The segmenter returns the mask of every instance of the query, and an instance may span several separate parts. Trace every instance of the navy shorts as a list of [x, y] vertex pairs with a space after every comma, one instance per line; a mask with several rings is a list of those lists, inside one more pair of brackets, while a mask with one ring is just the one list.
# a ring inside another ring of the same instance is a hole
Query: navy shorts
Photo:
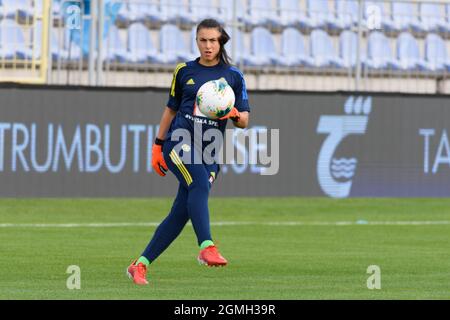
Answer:
[[[207, 183], [210, 189], [220, 170], [220, 166], [216, 163], [209, 164], [201, 160], [201, 150], [193, 146], [193, 144], [180, 144], [180, 142], [168, 140], [163, 144], [163, 153], [165, 161], [170, 171], [174, 173], [180, 183], [188, 189], [194, 185], [199, 184], [203, 185]], [[196, 160], [202, 163], [195, 163]]]

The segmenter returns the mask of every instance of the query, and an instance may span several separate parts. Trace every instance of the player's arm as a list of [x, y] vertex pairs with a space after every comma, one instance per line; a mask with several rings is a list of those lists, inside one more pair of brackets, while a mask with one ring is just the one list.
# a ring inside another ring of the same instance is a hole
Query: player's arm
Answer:
[[171, 123], [177, 112], [169, 107], [166, 107], [161, 118], [158, 133], [152, 148], [152, 166], [157, 173], [162, 176], [165, 176], [168, 169], [167, 164], [166, 164], [163, 156], [162, 149], [164, 142], [165, 138], [170, 127]]
[[238, 112], [239, 114], [239, 116], [234, 119], [238, 121], [233, 121], [234, 126], [238, 127], [243, 129], [248, 127], [249, 119], [249, 113], [248, 111], [244, 111], [242, 112]]
[[248, 127], [249, 121], [249, 114], [250, 108], [248, 102], [248, 97], [246, 89], [245, 80], [243, 74], [237, 69], [232, 69], [237, 72], [234, 73], [235, 79], [235, 84], [233, 88], [236, 97], [235, 101], [235, 105], [229, 113], [225, 116], [219, 120], [228, 119], [232, 119], [234, 126], [243, 129]]
[[157, 138], [161, 140], [164, 140], [170, 127], [171, 123], [177, 112], [177, 111], [174, 110], [168, 107], [166, 107], [161, 118], [160, 123], [159, 130], [157, 134]]
[[182, 92], [180, 84], [180, 70], [187, 66], [184, 63], [177, 65], [177, 66], [174, 72], [170, 93], [169, 99], [166, 107], [161, 118], [160, 123], [159, 129], [154, 143], [152, 149], [152, 166], [157, 173], [162, 176], [165, 176], [168, 169], [167, 165], [164, 159], [162, 150], [168, 131], [173, 120], [175, 116], [179, 109], [181, 100]]
[[239, 112], [237, 108], [233, 106], [232, 110], [225, 116], [218, 119], [220, 120], [231, 119], [236, 127], [244, 129], [248, 126], [249, 118], [249, 112], [247, 111]]

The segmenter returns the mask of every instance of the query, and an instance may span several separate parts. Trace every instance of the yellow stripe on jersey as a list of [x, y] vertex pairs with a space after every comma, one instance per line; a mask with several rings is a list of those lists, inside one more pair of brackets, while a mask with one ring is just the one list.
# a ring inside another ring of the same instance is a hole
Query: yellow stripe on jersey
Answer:
[[175, 97], [175, 92], [176, 78], [179, 71], [181, 69], [186, 66], [186, 63], [181, 63], [179, 64], [178, 64], [174, 72], [173, 77], [171, 88], [171, 96]]
[[188, 186], [193, 182], [192, 178], [186, 167], [185, 167], [183, 163], [176, 152], [173, 150], [172, 150], [169, 155], [171, 159], [178, 168], [182, 174], [185, 179]]

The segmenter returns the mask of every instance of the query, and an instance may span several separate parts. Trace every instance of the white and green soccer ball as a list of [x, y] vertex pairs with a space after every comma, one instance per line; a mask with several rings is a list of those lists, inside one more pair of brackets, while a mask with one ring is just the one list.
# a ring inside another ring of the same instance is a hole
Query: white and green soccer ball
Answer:
[[234, 106], [235, 100], [235, 95], [233, 90], [224, 78], [221, 78], [217, 80], [212, 80], [205, 83], [201, 86], [197, 93], [196, 100], [196, 105], [200, 111], [203, 115], [210, 119], [217, 119], [222, 117], [226, 115], [231, 111]]

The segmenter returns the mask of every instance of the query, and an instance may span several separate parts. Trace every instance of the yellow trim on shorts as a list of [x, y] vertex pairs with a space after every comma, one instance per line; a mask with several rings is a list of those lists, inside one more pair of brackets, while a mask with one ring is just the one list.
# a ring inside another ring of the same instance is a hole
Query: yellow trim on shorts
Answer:
[[192, 178], [190, 174], [180, 158], [179, 157], [175, 150], [172, 150], [169, 155], [174, 164], [176, 165], [182, 174], [185, 179], [188, 186], [193, 182]]

